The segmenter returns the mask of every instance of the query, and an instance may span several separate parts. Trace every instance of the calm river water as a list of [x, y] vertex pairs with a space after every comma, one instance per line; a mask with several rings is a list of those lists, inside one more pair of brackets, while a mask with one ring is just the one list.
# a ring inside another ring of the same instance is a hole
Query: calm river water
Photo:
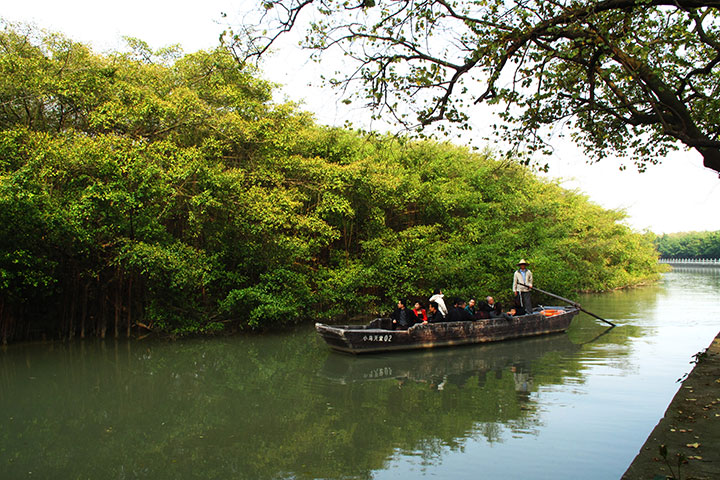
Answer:
[[577, 479], [612, 479], [621, 477], [679, 387], [677, 380], [692, 369], [693, 355], [707, 347], [720, 328], [720, 269], [676, 269], [655, 286], [581, 298], [584, 307], [619, 324], [608, 332], [603, 324], [584, 314], [576, 318], [567, 334], [481, 346], [354, 358], [329, 351], [309, 326], [283, 335], [181, 341], [79, 342], [68, 344], [17, 345], [0, 350], [0, 476], [4, 479], [309, 479], [468, 478]]

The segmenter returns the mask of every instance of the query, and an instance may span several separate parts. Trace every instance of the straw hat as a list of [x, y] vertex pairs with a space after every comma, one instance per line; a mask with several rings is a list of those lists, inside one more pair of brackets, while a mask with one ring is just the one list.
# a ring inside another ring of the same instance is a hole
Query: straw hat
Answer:
[[524, 260], [526, 259], [521, 259], [517, 264], [518, 266], [523, 264], [527, 265], [528, 263]]

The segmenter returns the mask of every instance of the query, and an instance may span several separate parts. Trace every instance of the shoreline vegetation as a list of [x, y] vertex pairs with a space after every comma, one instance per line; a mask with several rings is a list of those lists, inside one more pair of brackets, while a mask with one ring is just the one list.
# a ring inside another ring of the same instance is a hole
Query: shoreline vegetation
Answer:
[[170, 49], [154, 51], [141, 40], [128, 39], [129, 51], [100, 54], [59, 34], [39, 32], [27, 26], [4, 24], [0, 36], [0, 311], [0, 343], [49, 338], [132, 336], [136, 330], [174, 336], [274, 329], [308, 321], [350, 318], [362, 313], [384, 313], [401, 297], [426, 297], [438, 286], [450, 297], [492, 296], [509, 301], [512, 272], [519, 257], [528, 259], [540, 287], [566, 296], [581, 291], [604, 291], [656, 280], [661, 271], [652, 233], [637, 233], [624, 223], [625, 212], [600, 208], [580, 192], [566, 190], [490, 150], [475, 152], [451, 144], [321, 126], [295, 105], [272, 103], [273, 87], [223, 49], [186, 54]]
[[683, 258], [706, 259], [720, 258], [720, 231], [704, 231], [702, 232], [680, 232], [676, 233], [659, 235], [654, 242], [661, 257], [668, 258]]

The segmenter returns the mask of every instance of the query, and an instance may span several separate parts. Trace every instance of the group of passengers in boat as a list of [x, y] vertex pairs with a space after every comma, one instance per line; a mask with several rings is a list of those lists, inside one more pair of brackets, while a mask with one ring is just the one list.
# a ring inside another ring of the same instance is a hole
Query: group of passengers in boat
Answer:
[[500, 305], [492, 296], [487, 296], [484, 301], [477, 302], [474, 298], [466, 302], [461, 298], [455, 298], [451, 306], [446, 305], [444, 295], [440, 289], [436, 289], [428, 301], [427, 311], [421, 302], [416, 302], [411, 310], [406, 300], [399, 300], [396, 308], [391, 316], [393, 329], [407, 329], [418, 323], [429, 323], [469, 321], [484, 319], [501, 318], [509, 321], [513, 321], [513, 316], [522, 315], [533, 310], [530, 294], [532, 287], [532, 273], [527, 267], [527, 263], [524, 259], [517, 263], [519, 269], [515, 271], [513, 279], [513, 288], [515, 307], [504, 313]]

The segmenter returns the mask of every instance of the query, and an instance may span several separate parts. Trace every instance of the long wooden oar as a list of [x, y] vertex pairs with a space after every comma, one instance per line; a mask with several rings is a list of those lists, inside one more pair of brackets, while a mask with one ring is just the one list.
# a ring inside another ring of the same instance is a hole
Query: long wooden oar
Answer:
[[580, 310], [614, 327], [617, 325], [595, 314], [584, 309], [580, 305], [573, 301], [568, 299], [546, 291], [536, 287], [531, 287], [521, 282], [516, 282], [520, 285], [524, 286], [533, 290], [536, 290], [547, 295], [568, 303], [574, 306]]

